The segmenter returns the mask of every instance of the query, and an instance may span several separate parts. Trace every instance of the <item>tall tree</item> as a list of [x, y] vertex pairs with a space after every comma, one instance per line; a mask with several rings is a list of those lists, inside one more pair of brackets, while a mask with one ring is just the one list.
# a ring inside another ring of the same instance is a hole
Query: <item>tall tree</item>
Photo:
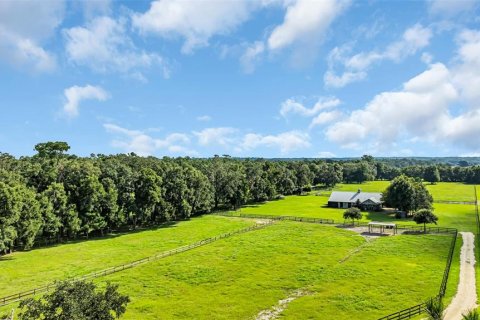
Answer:
[[411, 178], [401, 175], [393, 180], [391, 183], [383, 193], [383, 199], [386, 203], [388, 205], [408, 213], [423, 208], [430, 209], [433, 200], [428, 191], [422, 183]]
[[38, 156], [41, 157], [52, 157], [62, 155], [70, 149], [70, 147], [67, 142], [56, 141], [54, 142], [50, 142], [40, 143], [36, 144], [34, 149], [38, 152]]
[[425, 168], [424, 175], [424, 179], [432, 184], [435, 184], [440, 181], [440, 175], [439, 170], [437, 166], [433, 165], [434, 166], [429, 166]]
[[30, 298], [23, 300], [20, 304], [19, 320], [49, 319], [50, 320], [112, 320], [120, 318], [125, 313], [127, 305], [130, 301], [129, 297], [118, 292], [118, 286], [108, 283], [104, 291], [98, 291], [93, 283], [84, 281], [70, 282], [66, 281], [57, 283], [55, 291], [47, 294], [39, 299]]

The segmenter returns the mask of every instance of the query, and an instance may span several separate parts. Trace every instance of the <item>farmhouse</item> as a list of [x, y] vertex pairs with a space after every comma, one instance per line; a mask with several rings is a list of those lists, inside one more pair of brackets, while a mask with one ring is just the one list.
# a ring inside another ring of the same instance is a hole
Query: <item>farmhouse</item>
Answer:
[[360, 189], [356, 192], [346, 192], [334, 191], [332, 192], [328, 201], [328, 207], [341, 208], [359, 207], [360, 209], [369, 211], [380, 210], [382, 206], [382, 193], [376, 193], [362, 192]]

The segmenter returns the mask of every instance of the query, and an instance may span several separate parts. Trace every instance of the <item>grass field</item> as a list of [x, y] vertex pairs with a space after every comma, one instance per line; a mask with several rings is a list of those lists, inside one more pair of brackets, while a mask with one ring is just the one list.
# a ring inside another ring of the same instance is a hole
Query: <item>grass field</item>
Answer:
[[[426, 188], [428, 189], [435, 201], [474, 201], [474, 185], [459, 183], [442, 182], [433, 185], [429, 183], [425, 183]], [[356, 191], [360, 189], [365, 192], [382, 192], [387, 188], [391, 181], [369, 181], [361, 184], [339, 184], [333, 189], [336, 191]], [[331, 191], [325, 190], [320, 192], [325, 196], [329, 196]]]
[[[261, 205], [254, 205], [246, 206], [233, 213], [272, 215], [284, 215], [304, 217], [311, 217], [329, 219], [333, 219], [340, 222], [343, 221], [343, 215], [344, 209], [332, 208], [326, 207], [328, 198], [321, 196], [307, 195], [305, 196], [289, 196], [284, 199], [280, 200], [271, 201]], [[454, 204], [434, 203], [435, 213], [439, 218], [438, 226], [457, 228], [462, 231], [475, 231], [475, 209], [473, 205]], [[396, 219], [393, 214], [389, 214], [384, 212], [363, 212], [363, 217], [361, 221], [392, 221], [403, 224], [412, 225], [416, 224], [410, 219]]]
[[152, 230], [125, 234], [114, 235], [110, 237], [37, 249], [26, 252], [19, 252], [6, 256], [0, 257], [0, 297], [26, 290], [58, 280], [85, 274], [149, 256], [155, 253], [188, 244], [216, 235], [248, 226], [253, 225], [255, 221], [239, 219], [231, 219], [213, 216], [205, 216], [181, 222]]
[[[104, 279], [121, 284], [121, 289], [133, 298], [124, 319], [252, 319], [261, 311], [277, 304], [278, 300], [286, 298], [297, 289], [303, 290], [306, 295], [293, 302], [283, 315], [290, 319], [326, 319], [333, 315], [338, 319], [351, 319], [354, 314], [356, 319], [373, 319], [424, 300], [438, 292], [450, 240], [449, 236], [401, 236], [380, 238], [367, 244], [360, 235], [334, 227], [290, 222], [280, 222], [267, 228], [216, 242], [211, 245], [118, 274], [110, 276]], [[352, 254], [354, 249], [361, 249], [356, 253]], [[340, 264], [351, 253], [350, 258]]]
[[[373, 319], [416, 304], [438, 293], [451, 237], [434, 235], [383, 237], [370, 242], [354, 232], [330, 226], [282, 221], [263, 229], [221, 240], [205, 246], [96, 280], [101, 285], [107, 280], [118, 283], [121, 291], [128, 294], [132, 300], [127, 309], [126, 319], [253, 319], [261, 310], [268, 309], [298, 290], [304, 295], [292, 301], [280, 315], [280, 319], [327, 319], [334, 315], [338, 319]], [[219, 234], [253, 225], [256, 220], [211, 216], [203, 216], [153, 229], [109, 236], [104, 238], [69, 243], [0, 257], [0, 297], [26, 290], [58, 280], [85, 274], [135, 260]], [[326, 218], [341, 221], [344, 210], [326, 207], [329, 191], [322, 191], [319, 197], [315, 191], [305, 196], [289, 196], [284, 199], [241, 208], [238, 213], [245, 213]], [[455, 227], [463, 231], [475, 231], [474, 205], [434, 203], [435, 212], [439, 217], [439, 226]], [[466, 192], [474, 187], [460, 184], [439, 184], [428, 187], [442, 199], [468, 201]], [[458, 258], [461, 242], [459, 237], [450, 276], [446, 302], [452, 298], [456, 290], [459, 269]], [[338, 190], [380, 191], [388, 182], [377, 181], [359, 185], [339, 185]], [[399, 220], [385, 213], [373, 212], [364, 214], [363, 221], [395, 221], [406, 224], [416, 224], [408, 220]], [[12, 307], [8, 306], [0, 309], [0, 315]]]
[[[327, 207], [329, 191], [321, 191], [302, 196], [288, 196], [281, 200], [270, 201], [266, 203], [245, 206], [239, 210], [240, 213], [251, 214], [280, 215], [284, 215], [330, 219], [337, 221], [343, 221], [343, 209], [331, 208]], [[461, 231], [475, 231], [475, 205], [434, 203], [435, 214], [439, 217], [438, 226], [457, 228]], [[459, 201], [466, 201], [469, 195], [473, 198], [473, 186], [455, 183], [440, 183], [436, 185], [426, 185], [438, 198], [445, 199], [458, 197]], [[383, 190], [389, 182], [383, 181], [375, 181], [362, 184], [342, 184], [333, 190], [340, 190], [344, 191], [361, 189], [370, 192]], [[403, 224], [416, 224], [410, 219], [395, 219], [394, 215], [383, 212], [365, 212], [362, 221], [394, 221]], [[448, 190], [453, 190], [449, 193], [448, 194]]]

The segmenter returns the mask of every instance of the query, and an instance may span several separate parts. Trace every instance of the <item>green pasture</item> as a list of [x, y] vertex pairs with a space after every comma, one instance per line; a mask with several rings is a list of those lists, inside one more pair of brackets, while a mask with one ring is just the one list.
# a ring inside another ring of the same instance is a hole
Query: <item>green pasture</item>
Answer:
[[[343, 218], [344, 209], [332, 208], [327, 207], [330, 191], [315, 191], [307, 195], [297, 196], [288, 196], [283, 199], [271, 201], [261, 204], [254, 204], [245, 206], [233, 213], [272, 215], [281, 215], [330, 219], [341, 222]], [[475, 205], [442, 203], [434, 203], [434, 212], [439, 217], [438, 226], [456, 228], [462, 231], [475, 231]], [[447, 200], [449, 196], [453, 195], [461, 201], [467, 201], [468, 196], [473, 197], [473, 186], [456, 183], [440, 183], [436, 185], [426, 185], [431, 192], [441, 198]], [[361, 184], [342, 184], [333, 190], [350, 191], [361, 189], [367, 192], [381, 191], [390, 183], [386, 181], [374, 181]], [[401, 224], [416, 225], [411, 219], [396, 219], [394, 214], [386, 212], [364, 212], [362, 221], [393, 221]], [[446, 191], [453, 190], [449, 193]]]
[[[235, 214], [251, 214], [272, 215], [276, 216], [281, 215], [330, 219], [341, 222], [343, 221], [343, 213], [346, 209], [332, 208], [327, 207], [327, 202], [328, 198], [311, 194], [303, 196], [289, 196], [280, 200], [270, 201], [263, 204], [249, 205], [230, 213]], [[438, 226], [457, 228], [462, 231], [475, 231], [475, 207], [472, 205], [454, 204], [434, 203], [435, 214], [439, 217]], [[386, 212], [363, 212], [363, 217], [361, 221], [367, 222], [370, 221], [392, 221], [401, 224], [416, 225], [411, 219], [396, 219], [394, 214]]]
[[367, 243], [359, 234], [329, 226], [290, 222], [278, 222], [273, 226], [219, 241], [200, 248], [101, 279], [100, 282], [109, 281], [120, 284], [121, 291], [129, 294], [132, 300], [124, 319], [252, 319], [261, 311], [276, 305], [279, 300], [285, 299], [298, 289], [306, 295], [297, 299], [282, 313], [288, 319], [326, 319], [334, 315], [336, 319], [369, 319], [373, 319], [417, 303], [437, 293], [441, 281], [451, 236], [430, 235], [385, 237]]
[[204, 216], [185, 221], [170, 224], [154, 229], [143, 231], [112, 235], [107, 237], [86, 241], [73, 242], [61, 245], [37, 249], [26, 252], [16, 252], [10, 255], [0, 257], [0, 297], [48, 284], [56, 280], [61, 280], [72, 277], [86, 274], [146, 257], [162, 251], [193, 243], [200, 240], [255, 224], [254, 220], [232, 219], [214, 216]]
[[[374, 319], [419, 303], [438, 293], [452, 237], [443, 235], [401, 235], [393, 237], [381, 237], [368, 242], [357, 233], [332, 226], [282, 221], [266, 228], [220, 240], [202, 247], [95, 280], [101, 284], [110, 281], [120, 284], [120, 290], [132, 298], [124, 319], [252, 319], [261, 311], [270, 308], [300, 289], [302, 295], [291, 302], [279, 316], [283, 319], [327, 319], [334, 315], [336, 319]], [[206, 215], [152, 229], [111, 235], [86, 241], [80, 241], [11, 254], [0, 258], [0, 296], [12, 294], [63, 279], [86, 274], [131, 261], [227, 232], [253, 225], [255, 220]], [[243, 207], [234, 213], [312, 217], [343, 221], [343, 209], [327, 208], [329, 190], [317, 190], [305, 196], [288, 196], [283, 199]], [[457, 228], [461, 231], [475, 231], [475, 210], [473, 205], [434, 203], [435, 212], [439, 217], [439, 226]], [[473, 197], [473, 186], [453, 183], [427, 185], [436, 200], [457, 201], [471, 201]], [[341, 184], [334, 190], [382, 191], [390, 182], [376, 181], [362, 184]], [[459, 265], [458, 258], [461, 242], [459, 237], [452, 266], [446, 302], [454, 296], [458, 281]], [[409, 219], [397, 219], [391, 214], [383, 212], [365, 212], [362, 221], [393, 221], [403, 224], [416, 224]], [[9, 310], [12, 306], [0, 307], [0, 314]]]
[[[475, 196], [474, 193], [474, 185], [461, 183], [445, 182], [441, 182], [436, 184], [425, 183], [426, 188], [428, 189], [435, 201], [464, 201], [462, 202], [474, 201]], [[382, 192], [387, 188], [391, 181], [369, 181], [361, 184], [339, 184], [332, 190], [339, 191], [356, 191], [360, 189], [365, 192]], [[319, 190], [320, 194], [327, 196], [329, 196], [331, 192], [330, 190]]]

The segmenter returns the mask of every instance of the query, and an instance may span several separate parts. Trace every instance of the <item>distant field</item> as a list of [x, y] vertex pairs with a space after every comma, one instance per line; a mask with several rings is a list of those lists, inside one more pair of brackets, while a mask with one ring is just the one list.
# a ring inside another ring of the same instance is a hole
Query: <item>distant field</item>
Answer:
[[[269, 308], [298, 291], [304, 295], [294, 300], [280, 315], [280, 319], [328, 319], [333, 315], [338, 319], [373, 319], [418, 303], [437, 293], [441, 282], [451, 237], [439, 235], [404, 235], [378, 238], [368, 243], [358, 234], [332, 226], [282, 221], [266, 228], [220, 240], [202, 247], [95, 280], [102, 285], [108, 280], [119, 284], [121, 291], [128, 294], [132, 300], [124, 319], [252, 319], [261, 311]], [[255, 224], [255, 219], [241, 219], [208, 215], [150, 230], [114, 235], [100, 239], [76, 242], [9, 255], [0, 258], [0, 297], [26, 290], [58, 280], [85, 274], [135, 260], [206, 238]], [[245, 213], [325, 218], [343, 221], [343, 209], [327, 208], [327, 191], [315, 192], [305, 196], [289, 196], [284, 199], [244, 207], [234, 213]], [[439, 217], [439, 226], [455, 227], [463, 231], [475, 231], [474, 205], [434, 203], [435, 212]], [[457, 184], [440, 184], [427, 187], [444, 199], [452, 195], [458, 197], [474, 187]], [[447, 293], [447, 301], [454, 295], [458, 279], [458, 255], [462, 241], [458, 241]], [[416, 224], [409, 220], [397, 220], [393, 216], [379, 212], [366, 212], [362, 221], [394, 221], [405, 224]], [[340, 185], [338, 190], [352, 190], [377, 191], [389, 183], [376, 181], [360, 185]], [[8, 306], [0, 309], [0, 314], [12, 308]]]
[[[264, 229], [222, 240], [204, 247], [101, 279], [121, 283], [121, 290], [131, 296], [132, 300], [124, 319], [252, 319], [262, 310], [270, 308], [299, 288], [307, 294], [294, 302], [282, 313], [288, 319], [326, 319], [335, 314], [335, 319], [359, 319], [372, 319], [417, 303], [437, 293], [440, 284], [451, 236], [401, 236], [380, 238], [366, 245], [362, 237], [354, 233], [329, 226], [290, 222], [281, 222]], [[360, 251], [341, 263], [356, 247]]]
[[[429, 183], [425, 183], [426, 188], [427, 188], [436, 202], [438, 200], [443, 201], [474, 201], [474, 185], [460, 183], [442, 182], [433, 185]], [[369, 181], [361, 184], [340, 184], [335, 186], [334, 190], [339, 191], [356, 191], [360, 189], [365, 192], [382, 192], [387, 188], [391, 181]], [[330, 191], [320, 192], [326, 196], [330, 195]]]
[[19, 252], [6, 256], [0, 257], [0, 297], [26, 290], [58, 280], [89, 273], [152, 255], [158, 252], [167, 250], [198, 241], [202, 239], [255, 224], [254, 220], [231, 219], [213, 216], [204, 216], [186, 221], [176, 223], [169, 226], [146, 231], [119, 235], [110, 237], [37, 249], [27, 252]]
[[[270, 201], [263, 204], [248, 205], [241, 208], [237, 213], [275, 215], [285, 215], [305, 217], [311, 217], [327, 219], [333, 219], [337, 221], [343, 221], [343, 209], [331, 208], [327, 207], [328, 201], [328, 197], [332, 191], [316, 191], [304, 196], [288, 196], [281, 200]], [[434, 203], [435, 214], [439, 216], [438, 226], [458, 228], [461, 231], [475, 231], [475, 205], [456, 204]], [[474, 196], [473, 185], [468, 185], [456, 183], [440, 183], [436, 185], [427, 185], [427, 187], [434, 196], [434, 199], [466, 201], [472, 201]], [[386, 181], [374, 181], [361, 184], [341, 184], [333, 189], [337, 191], [355, 191], [360, 189], [366, 192], [381, 192], [390, 183]], [[410, 219], [396, 220], [394, 215], [381, 212], [365, 212], [362, 221], [393, 221], [404, 224], [416, 224]]]
[[[344, 209], [332, 208], [326, 207], [328, 198], [323, 196], [308, 195], [304, 196], [288, 196], [281, 200], [270, 201], [263, 204], [246, 206], [233, 213], [257, 214], [270, 215], [284, 215], [304, 217], [311, 217], [327, 219], [333, 219], [336, 221], [343, 221], [343, 215]], [[462, 231], [475, 231], [475, 208], [473, 205], [453, 204], [434, 203], [435, 213], [439, 217], [438, 226], [457, 228]], [[394, 215], [381, 212], [364, 212], [362, 221], [393, 221], [398, 223], [416, 225], [411, 219], [395, 219]]]

